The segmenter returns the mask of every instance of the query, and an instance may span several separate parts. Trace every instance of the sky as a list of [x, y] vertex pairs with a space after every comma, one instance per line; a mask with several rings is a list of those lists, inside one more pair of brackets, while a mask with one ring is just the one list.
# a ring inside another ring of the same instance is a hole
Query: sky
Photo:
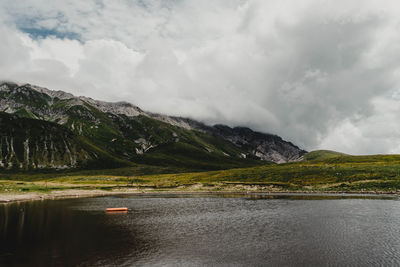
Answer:
[[148, 111], [196, 119], [209, 124], [221, 123], [233, 126], [246, 126], [259, 131], [276, 134], [306, 150], [329, 149], [354, 154], [400, 153], [400, 2], [387, 0], [331, 0], [273, 1], [267, 0], [52, 0], [0, 0], [0, 80], [28, 83], [107, 101], [128, 101]]

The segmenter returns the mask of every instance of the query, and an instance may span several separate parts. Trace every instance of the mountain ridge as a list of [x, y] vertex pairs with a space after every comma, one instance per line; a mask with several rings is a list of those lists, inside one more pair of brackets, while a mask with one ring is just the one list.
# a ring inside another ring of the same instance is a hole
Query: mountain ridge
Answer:
[[230, 127], [223, 125], [210, 126], [188, 118], [170, 116], [143, 111], [138, 107], [127, 102], [110, 102], [95, 100], [91, 98], [82, 96], [75, 96], [67, 92], [50, 90], [46, 88], [28, 84], [19, 85], [11, 82], [2, 82], [0, 86], [0, 111], [28, 118], [53, 122], [66, 127], [79, 136], [83, 136], [89, 141], [116, 156], [134, 162], [142, 162], [144, 158], [155, 164], [165, 164], [162, 159], [155, 159], [158, 152], [174, 161], [168, 151], [167, 147], [173, 151], [173, 147], [180, 146], [177, 152], [194, 159], [194, 155], [188, 156], [189, 151], [196, 151], [205, 157], [209, 157], [224, 161], [246, 159], [254, 160], [258, 159], [280, 163], [298, 160], [307, 152], [302, 150], [293, 144], [284, 140], [276, 135], [260, 133], [244, 127]]

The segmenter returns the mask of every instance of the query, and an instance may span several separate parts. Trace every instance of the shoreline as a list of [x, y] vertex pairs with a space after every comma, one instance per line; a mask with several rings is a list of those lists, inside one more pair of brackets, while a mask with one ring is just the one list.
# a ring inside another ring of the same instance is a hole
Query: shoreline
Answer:
[[219, 194], [252, 195], [317, 195], [336, 196], [340, 195], [351, 196], [376, 196], [385, 195], [395, 197], [400, 196], [400, 192], [396, 191], [260, 191], [249, 191], [229, 190], [225, 191], [199, 190], [151, 190], [128, 189], [107, 191], [95, 189], [90, 190], [76, 189], [66, 189], [64, 190], [57, 190], [46, 193], [33, 192], [12, 194], [6, 193], [0, 193], [0, 205], [19, 202], [46, 200], [68, 199], [81, 198], [85, 198], [116, 195], [144, 195], [159, 194], [157, 195], [166, 194], [214, 194], [219, 195]]
[[47, 200], [67, 199], [80, 198], [87, 198], [92, 197], [112, 195], [133, 194], [140, 194], [141, 192], [137, 190], [121, 191], [107, 191], [94, 189], [92, 190], [70, 189], [66, 189], [64, 190], [58, 190], [52, 191], [48, 193], [41, 193], [35, 192], [12, 194], [0, 194], [0, 204], [5, 204], [10, 203], [30, 201]]

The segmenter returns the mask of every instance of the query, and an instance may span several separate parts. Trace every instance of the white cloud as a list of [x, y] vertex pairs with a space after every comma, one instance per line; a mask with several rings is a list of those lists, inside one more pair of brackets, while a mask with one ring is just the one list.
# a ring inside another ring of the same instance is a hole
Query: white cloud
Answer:
[[395, 94], [399, 89], [400, 30], [399, 5], [396, 1], [326, 1], [263, 1], [259, 0], [213, 1], [180, 0], [116, 1], [98, 0], [82, 1], [6, 0], [0, 2], [1, 25], [0, 34], [6, 38], [0, 43], [0, 78], [28, 82], [95, 98], [114, 101], [125, 100], [151, 111], [191, 117], [210, 123], [221, 123], [250, 126], [258, 130], [275, 133], [307, 149], [322, 147], [340, 150], [350, 153], [400, 153], [399, 130], [396, 125], [399, 118], [390, 114], [397, 111], [398, 99]]
[[324, 137], [319, 146], [320, 148], [337, 150], [351, 154], [390, 153], [399, 153], [400, 149], [400, 126], [398, 122], [400, 119], [400, 106], [398, 100], [389, 99], [380, 96], [372, 101], [374, 109], [374, 113], [366, 118], [348, 118], [344, 120], [338, 125], [332, 128], [328, 135]]

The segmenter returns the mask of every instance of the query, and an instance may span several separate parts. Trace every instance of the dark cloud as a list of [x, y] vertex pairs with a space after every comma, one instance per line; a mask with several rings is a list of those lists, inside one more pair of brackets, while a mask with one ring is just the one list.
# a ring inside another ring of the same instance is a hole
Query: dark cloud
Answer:
[[[397, 63], [400, 55], [398, 18], [399, 6], [394, 0], [379, 4], [374, 1], [324, 1], [308, 0], [299, 2], [250, 0], [226, 1], [198, 1], [192, 0], [170, 1], [153, 0], [143, 1], [53, 1], [15, 1], [7, 0], [0, 3], [0, 14], [3, 19], [1, 31], [6, 38], [0, 45], [2, 78], [29, 82], [78, 94], [111, 101], [128, 100], [148, 110], [175, 115], [187, 116], [207, 122], [249, 126], [261, 131], [275, 133], [309, 150], [323, 147], [351, 153], [373, 153], [400, 152], [398, 117], [388, 113], [397, 111], [400, 71]], [[381, 130], [383, 119], [391, 127]]]

